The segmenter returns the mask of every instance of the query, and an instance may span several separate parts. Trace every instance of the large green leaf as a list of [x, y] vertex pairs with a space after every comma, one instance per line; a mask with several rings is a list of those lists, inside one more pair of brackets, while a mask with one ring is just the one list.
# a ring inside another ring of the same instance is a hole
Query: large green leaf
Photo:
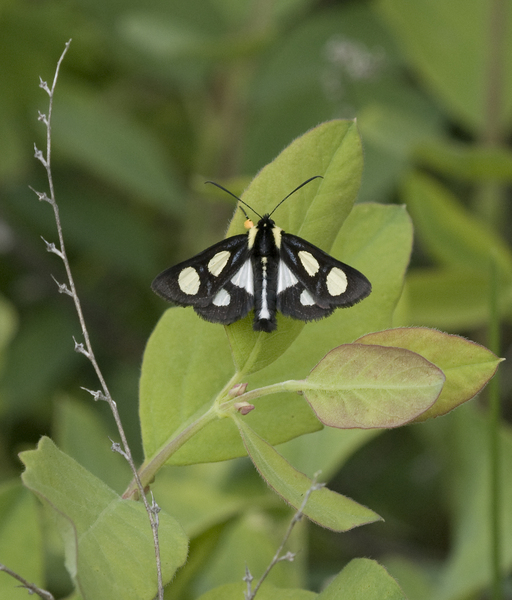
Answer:
[[[241, 419], [237, 419], [237, 424], [239, 428], [249, 455], [263, 478], [286, 502], [296, 509], [301, 506], [305, 495], [312, 485], [312, 481], [305, 475], [294, 468], [269, 444], [259, 436]], [[321, 526], [337, 531], [346, 531], [358, 526], [380, 520], [379, 516], [369, 509], [342, 495], [323, 487], [311, 493], [303, 512], [306, 516]]]
[[[499, 33], [491, 28], [491, 11], [496, 9], [502, 4], [478, 0], [414, 0], [380, 0], [379, 5], [388, 23], [401, 43], [412, 66], [425, 80], [455, 119], [475, 132], [483, 132], [486, 125], [488, 113], [488, 87], [490, 83], [490, 73], [497, 65], [490, 62], [492, 43], [500, 44]], [[505, 77], [512, 63], [512, 45], [509, 33], [512, 15], [504, 3], [503, 15], [500, 20], [504, 20], [503, 51], [496, 59], [501, 62], [502, 70], [498, 74], [503, 99], [495, 109], [499, 111], [497, 119], [500, 124], [506, 127], [510, 121], [512, 105], [512, 85], [510, 77]]]
[[475, 396], [487, 383], [494, 375], [499, 364], [502, 360], [486, 348], [459, 336], [446, 334], [433, 329], [421, 328], [398, 328], [366, 335], [356, 341], [360, 344], [374, 344], [408, 349], [417, 353], [441, 369], [446, 378], [441, 394], [433, 406], [415, 420], [420, 421], [445, 414]]
[[[66, 553], [66, 567], [80, 590], [83, 600], [139, 600], [144, 599], [151, 600], [156, 595], [156, 570], [153, 540], [148, 517], [142, 503], [122, 499], [102, 482], [57, 448], [49, 438], [42, 438], [36, 450], [26, 451], [20, 455], [27, 469], [22, 476], [24, 484], [41, 498], [43, 502], [53, 509], [64, 541]], [[164, 584], [170, 581], [178, 567], [184, 563], [187, 555], [187, 540], [179, 524], [166, 513], [161, 512], [159, 516], [159, 534]]]

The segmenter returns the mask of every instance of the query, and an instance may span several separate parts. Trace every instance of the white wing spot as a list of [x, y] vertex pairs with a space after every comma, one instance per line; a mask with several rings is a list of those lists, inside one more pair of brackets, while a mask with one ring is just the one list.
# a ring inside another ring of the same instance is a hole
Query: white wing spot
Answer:
[[281, 293], [283, 291], [296, 284], [298, 281], [293, 273], [281, 259], [278, 268], [278, 276], [277, 293]]
[[178, 284], [183, 293], [190, 295], [194, 295], [198, 292], [200, 285], [200, 278], [198, 272], [194, 268], [189, 266], [183, 269], [180, 273], [178, 279]]
[[300, 298], [300, 303], [304, 306], [311, 306], [315, 304], [315, 302], [313, 298], [310, 294], [305, 288], [301, 293]]
[[346, 291], [348, 284], [347, 278], [344, 272], [339, 268], [333, 267], [327, 276], [327, 288], [331, 296], [338, 296], [342, 294]]
[[217, 253], [211, 258], [208, 264], [208, 270], [212, 275], [217, 276], [222, 272], [226, 265], [231, 255], [229, 251], [224, 250]]
[[232, 277], [231, 281], [236, 287], [242, 288], [246, 290], [249, 295], [254, 295], [253, 274], [252, 265], [250, 260], [247, 260], [235, 275]]
[[219, 291], [215, 296], [213, 300], [213, 304], [216, 306], [228, 306], [230, 302], [231, 298], [229, 293], [224, 289], [223, 288], [219, 290]]
[[318, 271], [320, 267], [318, 262], [310, 252], [304, 251], [299, 251], [298, 254], [300, 260], [304, 268], [310, 276], [314, 276]]

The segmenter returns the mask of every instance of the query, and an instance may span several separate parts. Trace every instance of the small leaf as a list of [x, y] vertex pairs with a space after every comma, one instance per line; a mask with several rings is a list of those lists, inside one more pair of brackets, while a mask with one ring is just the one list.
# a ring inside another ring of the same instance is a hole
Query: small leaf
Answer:
[[[140, 600], [152, 600], [156, 593], [156, 572], [153, 540], [148, 517], [142, 503], [122, 499], [102, 482], [57, 448], [49, 438], [43, 437], [39, 443], [37, 450], [23, 452], [20, 456], [26, 467], [22, 477], [24, 484], [36, 494], [55, 511], [65, 546], [67, 568], [81, 592], [83, 600], [110, 600], [117, 598]], [[179, 524], [171, 517], [162, 511], [159, 515], [159, 533], [164, 585], [170, 581], [178, 567], [185, 562], [187, 554], [187, 540]]]
[[[269, 444], [259, 436], [241, 418], [235, 418], [248, 453], [263, 479], [289, 504], [296, 509], [300, 507], [306, 493], [312, 486], [312, 480], [294, 468]], [[379, 516], [369, 509], [344, 496], [343, 496], [324, 487], [313, 492], [308, 500], [303, 512], [308, 518], [322, 526], [335, 531], [346, 531], [355, 527], [380, 520]]]
[[326, 425], [342, 428], [386, 428], [400, 426], [414, 419], [433, 405], [440, 393], [444, 382], [444, 376], [441, 370], [418, 354], [401, 348], [372, 347], [357, 343], [340, 346], [329, 352], [311, 372], [300, 388], [320, 420]]
[[487, 383], [494, 375], [499, 364], [502, 360], [489, 350], [482, 346], [459, 336], [443, 333], [433, 329], [423, 328], [397, 328], [366, 335], [357, 340], [357, 344], [375, 344], [381, 346], [390, 346], [408, 349], [419, 354], [441, 369], [446, 377], [446, 381], [440, 396], [431, 408], [419, 416], [416, 420], [421, 421], [444, 414], [475, 396]]
[[386, 569], [375, 561], [368, 559], [363, 558], [352, 560], [318, 596], [318, 600], [368, 600], [407, 600], [399, 585], [389, 574]]

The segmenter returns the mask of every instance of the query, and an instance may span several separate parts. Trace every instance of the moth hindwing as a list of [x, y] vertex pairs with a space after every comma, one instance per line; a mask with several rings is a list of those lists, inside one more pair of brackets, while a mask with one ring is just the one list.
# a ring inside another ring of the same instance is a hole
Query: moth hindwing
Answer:
[[242, 319], [254, 308], [253, 328], [257, 331], [271, 332], [276, 329], [276, 312], [280, 311], [284, 315], [304, 321], [316, 320], [330, 315], [336, 308], [352, 306], [369, 295], [371, 291], [371, 284], [365, 276], [355, 269], [339, 261], [312, 244], [301, 238], [283, 231], [271, 218], [272, 213], [261, 216], [256, 225], [249, 221], [249, 233], [234, 236], [219, 242], [190, 259], [168, 269], [159, 274], [152, 283], [152, 289], [163, 298], [180, 306], [192, 306], [201, 317], [210, 322], [227, 325]]

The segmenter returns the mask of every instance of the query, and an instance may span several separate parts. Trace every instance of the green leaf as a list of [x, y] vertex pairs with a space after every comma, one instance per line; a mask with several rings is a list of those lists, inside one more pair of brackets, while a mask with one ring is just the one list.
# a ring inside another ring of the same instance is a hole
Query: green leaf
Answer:
[[66, 396], [61, 396], [56, 399], [53, 427], [54, 438], [59, 448], [118, 493], [122, 493], [132, 476], [128, 463], [119, 453], [111, 451], [111, 444], [109, 437], [115, 439], [112, 433], [108, 431], [100, 417], [96, 404], [80, 402]]
[[422, 164], [443, 174], [472, 182], [491, 181], [499, 181], [508, 182], [512, 181], [512, 152], [506, 148], [470, 145], [445, 139], [423, 143], [416, 148], [415, 156]]
[[325, 356], [300, 386], [318, 418], [326, 425], [342, 428], [356, 428], [396, 427], [412, 420], [432, 406], [440, 393], [445, 379], [441, 370], [418, 354], [405, 349], [380, 346], [372, 347], [357, 343], [339, 346]]
[[[257, 600], [313, 600], [319, 596], [315, 593], [310, 591], [298, 589], [289, 589], [279, 588], [271, 584], [265, 582], [258, 591], [257, 596]], [[247, 584], [243, 582], [226, 584], [211, 590], [200, 596], [198, 600], [240, 600], [247, 589]]]
[[[489, 316], [489, 273], [451, 268], [425, 268], [411, 270], [407, 276], [403, 295], [397, 312], [399, 316], [394, 325], [426, 326], [441, 328], [452, 332], [471, 329], [487, 324]], [[501, 293], [500, 304], [503, 313], [510, 313], [510, 293]]]
[[[60, 451], [49, 438], [43, 437], [36, 450], [23, 452], [21, 458], [27, 468], [22, 477], [24, 484], [41, 498], [55, 513], [65, 545], [66, 555], [66, 566], [85, 600], [97, 600], [117, 598], [140, 600], [152, 600], [156, 593], [156, 570], [153, 541], [149, 520], [142, 503], [122, 499], [113, 491], [72, 459]], [[187, 553], [187, 540], [179, 524], [170, 516], [161, 511], [159, 525], [160, 548], [164, 584], [168, 583], [179, 566], [184, 563]]]
[[[431, 597], [437, 600], [450, 600], [483, 596], [485, 588], [491, 588], [492, 577], [490, 556], [492, 552], [489, 531], [491, 504], [490, 468], [491, 464], [489, 453], [489, 420], [473, 402], [462, 407], [441, 420], [435, 420], [423, 425], [422, 430], [429, 434], [431, 446], [437, 448], [444, 461], [442, 467], [447, 485], [446, 496], [449, 500], [453, 523], [452, 541], [448, 556]], [[500, 454], [500, 527], [502, 567], [504, 574], [512, 569], [512, 521], [509, 516], [512, 503], [512, 432], [509, 426], [502, 425], [499, 434]]]
[[407, 600], [399, 585], [389, 574], [386, 569], [375, 561], [368, 559], [363, 558], [352, 560], [318, 596], [318, 600], [359, 600]]
[[[270, 213], [281, 200], [308, 177], [322, 175], [325, 179], [312, 182], [303, 188], [279, 208], [275, 216], [276, 223], [286, 231], [302, 237], [329, 252], [343, 223], [349, 214], [358, 191], [362, 169], [362, 155], [361, 142], [354, 122], [338, 120], [324, 123], [311, 130], [293, 142], [271, 163], [260, 172], [243, 195], [243, 199], [260, 214]], [[304, 327], [303, 323], [282, 317], [278, 318], [278, 330], [270, 334], [254, 332], [251, 328], [252, 315], [228, 327], [227, 331], [237, 370], [245, 376], [261, 369], [275, 361], [292, 343]], [[242, 230], [243, 216], [238, 210], [228, 231], [229, 236]]]
[[488, 273], [491, 259], [495, 260], [503, 283], [509, 285], [512, 280], [512, 254], [507, 244], [499, 237], [498, 233], [486, 227], [484, 223], [471, 214], [446, 188], [432, 178], [419, 173], [413, 173], [407, 180], [404, 186], [404, 195], [419, 237], [433, 256], [445, 265], [467, 270]]
[[[449, 2], [442, 0], [380, 0], [379, 7], [399, 40], [412, 66], [427, 83], [454, 118], [475, 133], [483, 133], [487, 120], [487, 91], [489, 83], [490, 58], [491, 12], [494, 4], [480, 0], [453, 0]], [[507, 72], [512, 51], [511, 38], [504, 33], [503, 72], [499, 73], [503, 99], [497, 119], [501, 127], [507, 127], [510, 120], [512, 104], [512, 85], [509, 77], [502, 76]]]
[[489, 350], [482, 346], [459, 336], [446, 334], [433, 329], [421, 328], [398, 328], [366, 335], [357, 340], [358, 344], [375, 344], [381, 346], [390, 346], [407, 349], [417, 353], [441, 369], [446, 378], [442, 391], [434, 405], [428, 410], [419, 416], [416, 420], [421, 421], [444, 414], [475, 396], [487, 383], [494, 375], [499, 364], [502, 360]]
[[[242, 436], [249, 455], [264, 480], [289, 504], [296, 509], [300, 507], [306, 493], [312, 486], [312, 481], [305, 475], [294, 468], [267, 442], [259, 436], [241, 419], [237, 417], [236, 422]], [[324, 487], [312, 493], [303, 511], [307, 517], [321, 526], [337, 531], [346, 531], [355, 527], [380, 520], [377, 514], [352, 500]]]
[[[0, 487], [0, 562], [32, 583], [44, 588], [43, 573], [43, 542], [37, 504], [32, 495], [18, 483], [5, 482]], [[27, 600], [27, 590], [21, 587], [19, 582], [5, 573], [0, 573], [0, 600]]]
[[200, 319], [193, 311], [171, 308], [164, 313], [148, 342], [144, 356], [140, 385], [140, 401], [139, 410], [145, 458], [150, 457], [190, 418], [206, 403], [210, 404], [233, 374], [233, 364], [223, 328]]
[[157, 138], [152, 136], [129, 116], [108, 108], [105, 101], [92, 96], [83, 90], [69, 90], [64, 99], [58, 101], [52, 124], [52, 140], [56, 151], [90, 169], [94, 174], [132, 196], [136, 194], [155, 206], [168, 212], [177, 212], [182, 196], [176, 180], [169, 175], [171, 167]]
[[80, 359], [73, 351], [72, 334], [77, 331], [76, 320], [67, 311], [56, 309], [33, 309], [20, 323], [19, 331], [11, 343], [9, 351], [6, 355], [1, 382], [1, 390], [10, 410], [19, 414], [25, 413], [34, 408], [41, 409], [41, 402], [56, 386], [56, 382], [61, 382], [63, 371], [69, 371]]

